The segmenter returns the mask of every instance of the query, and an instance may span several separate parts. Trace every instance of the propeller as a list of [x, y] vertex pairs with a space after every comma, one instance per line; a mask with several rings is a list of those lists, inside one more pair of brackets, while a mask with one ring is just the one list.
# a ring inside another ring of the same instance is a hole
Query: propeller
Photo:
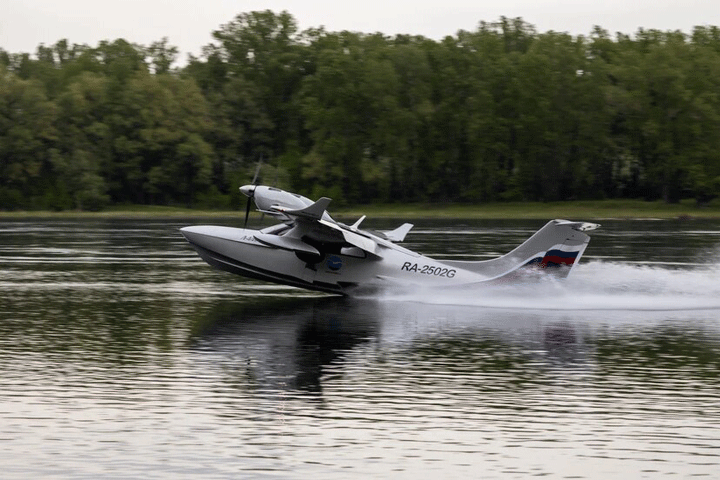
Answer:
[[240, 187], [240, 191], [248, 197], [245, 214], [244, 227], [245, 228], [247, 227], [251, 205], [252, 199], [253, 201], [256, 184], [262, 164], [262, 156], [261, 156], [255, 171], [251, 184]]
[[[246, 205], [245, 218], [244, 223], [244, 227], [242, 228], [247, 228], [247, 227], [249, 216], [251, 205], [252, 196], [249, 196]], [[254, 194], [254, 190], [253, 188], [253, 192]]]

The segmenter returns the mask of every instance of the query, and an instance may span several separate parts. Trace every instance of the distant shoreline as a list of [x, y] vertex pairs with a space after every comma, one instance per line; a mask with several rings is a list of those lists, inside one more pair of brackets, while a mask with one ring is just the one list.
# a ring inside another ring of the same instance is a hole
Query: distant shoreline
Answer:
[[[412, 204], [360, 205], [348, 207], [329, 208], [331, 215], [338, 218], [356, 218], [364, 214], [371, 218], [458, 219], [538, 219], [567, 218], [584, 220], [595, 219], [720, 219], [720, 204], [713, 202], [708, 207], [697, 207], [693, 200], [687, 200], [677, 204], [667, 204], [661, 201], [649, 202], [638, 200], [600, 200], [595, 201], [555, 202], [464, 204]], [[244, 217], [244, 209], [191, 209], [180, 207], [127, 205], [110, 207], [100, 212], [68, 211], [0, 211], [0, 220], [31, 218], [64, 219], [103, 218], [107, 219], [210, 217]]]

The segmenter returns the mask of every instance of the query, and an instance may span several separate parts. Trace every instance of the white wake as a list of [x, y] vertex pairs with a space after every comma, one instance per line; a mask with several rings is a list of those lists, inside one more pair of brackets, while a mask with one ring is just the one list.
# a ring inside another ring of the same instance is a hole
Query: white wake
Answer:
[[494, 308], [549, 310], [628, 310], [661, 311], [720, 310], [720, 265], [711, 265], [692, 268], [675, 268], [668, 266], [648, 266], [598, 261], [593, 261], [577, 265], [568, 278], [561, 280], [549, 278], [538, 283], [528, 284], [479, 287], [468, 290], [440, 290], [425, 288], [412, 291], [396, 292], [390, 291], [383, 294], [383, 300], [409, 301], [442, 305], [461, 305]]

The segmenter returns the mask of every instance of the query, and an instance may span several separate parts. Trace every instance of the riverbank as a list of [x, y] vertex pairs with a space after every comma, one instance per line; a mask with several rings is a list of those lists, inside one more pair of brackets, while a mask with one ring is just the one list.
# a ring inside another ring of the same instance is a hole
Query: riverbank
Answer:
[[[636, 200], [601, 200], [594, 201], [556, 202], [542, 203], [536, 202], [524, 203], [518, 202], [482, 204], [409, 204], [363, 205], [348, 207], [330, 208], [331, 215], [341, 219], [355, 218], [365, 214], [370, 218], [409, 218], [506, 219], [538, 219], [565, 218], [585, 220], [620, 219], [683, 219], [720, 218], [720, 202], [712, 202], [708, 207], [698, 208], [693, 200], [684, 201], [678, 204], [667, 204], [659, 201], [651, 202]], [[235, 217], [244, 216], [244, 210], [222, 210], [190, 209], [179, 207], [133, 205], [112, 206], [99, 212], [63, 211], [59, 212], [43, 211], [26, 211], [0, 212], [0, 219], [27, 218], [155, 218], [190, 217]]]

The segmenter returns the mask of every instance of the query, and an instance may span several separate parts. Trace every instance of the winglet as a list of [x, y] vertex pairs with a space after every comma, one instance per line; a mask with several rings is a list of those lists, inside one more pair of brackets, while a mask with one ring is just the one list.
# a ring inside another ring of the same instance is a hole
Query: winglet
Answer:
[[354, 230], [358, 229], [361, 223], [365, 220], [366, 216], [364, 215], [354, 223], [350, 228]]
[[287, 215], [297, 216], [317, 220], [321, 219], [332, 199], [326, 197], [322, 197], [311, 205], [303, 209], [293, 210], [287, 210], [277, 207], [272, 207], [275, 209]]
[[406, 223], [391, 231], [383, 231], [382, 233], [386, 236], [388, 240], [395, 242], [402, 242], [407, 234], [413, 227], [415, 225], [408, 223]]

